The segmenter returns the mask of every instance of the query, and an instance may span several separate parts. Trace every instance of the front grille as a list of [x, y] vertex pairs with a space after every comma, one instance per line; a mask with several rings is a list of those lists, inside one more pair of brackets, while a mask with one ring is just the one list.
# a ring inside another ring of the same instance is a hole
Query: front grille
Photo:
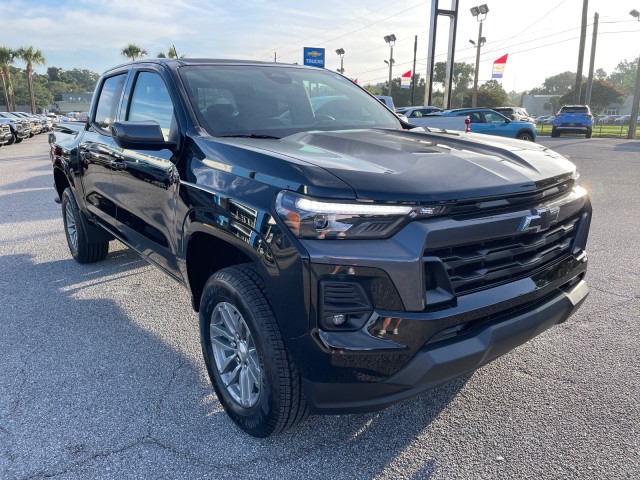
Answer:
[[458, 201], [451, 208], [449, 214], [453, 219], [462, 219], [520, 210], [525, 206], [537, 205], [543, 202], [548, 203], [567, 194], [574, 185], [574, 180], [570, 179], [563, 182], [551, 185], [536, 191], [494, 198], [486, 198], [478, 200]]
[[570, 253], [572, 243], [578, 230], [579, 214], [553, 224], [547, 231], [536, 233], [527, 233], [476, 243], [425, 251], [425, 256], [437, 256], [443, 263], [455, 293], [459, 295], [481, 289], [493, 287], [505, 282], [524, 277]]

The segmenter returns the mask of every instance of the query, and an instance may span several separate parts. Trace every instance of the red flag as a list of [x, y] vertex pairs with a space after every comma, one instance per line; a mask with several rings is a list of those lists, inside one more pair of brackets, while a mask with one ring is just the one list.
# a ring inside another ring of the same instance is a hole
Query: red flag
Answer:
[[411, 82], [412, 71], [411, 70], [401, 75], [401, 88], [406, 89], [406, 88], [410, 88]]
[[505, 68], [507, 60], [508, 54], [506, 54], [495, 61], [494, 60], [493, 67], [492, 78], [502, 78]]

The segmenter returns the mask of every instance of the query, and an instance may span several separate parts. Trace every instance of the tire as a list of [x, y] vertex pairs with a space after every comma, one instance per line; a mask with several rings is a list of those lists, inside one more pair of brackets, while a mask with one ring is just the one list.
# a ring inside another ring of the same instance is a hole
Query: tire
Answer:
[[81, 264], [92, 263], [102, 260], [108, 255], [109, 241], [93, 241], [87, 233], [84, 227], [85, 219], [77, 204], [73, 194], [70, 188], [66, 188], [63, 193], [61, 201], [63, 221], [68, 246], [74, 260]]
[[590, 129], [588, 130], [587, 131], [585, 137], [588, 139], [592, 138], [592, 130]]
[[16, 136], [18, 135], [14, 135], [14, 142], [12, 142], [17, 144], [22, 142], [23, 140], [23, 138], [20, 138]]
[[532, 132], [528, 131], [522, 131], [517, 134], [516, 138], [519, 139], [527, 141], [531, 141], [533, 142], [534, 140]]
[[15, 143], [16, 139], [15, 133], [11, 132], [11, 137], [7, 143], [5, 144], [7, 145], [11, 145]]
[[296, 425], [307, 417], [309, 413], [298, 372], [287, 352], [271, 307], [267, 299], [260, 276], [249, 266], [241, 265], [220, 270], [209, 279], [204, 288], [200, 306], [200, 331], [203, 354], [208, 373], [219, 400], [227, 413], [238, 427], [250, 435], [261, 438], [281, 432]]
[[551, 137], [555, 138], [560, 137], [560, 133], [554, 128], [552, 128]]

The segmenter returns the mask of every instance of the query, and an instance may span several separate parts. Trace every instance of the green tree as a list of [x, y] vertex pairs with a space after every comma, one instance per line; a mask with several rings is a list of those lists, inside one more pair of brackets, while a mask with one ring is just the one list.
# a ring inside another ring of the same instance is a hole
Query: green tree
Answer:
[[[624, 100], [624, 92], [617, 86], [606, 80], [594, 79], [592, 86], [592, 91], [590, 105], [592, 113], [597, 114], [601, 113], [608, 105], [615, 103], [622, 103]], [[559, 97], [559, 104], [561, 105], [574, 103], [573, 89]], [[586, 92], [586, 82], [583, 82], [581, 90], [583, 93], [579, 103], [584, 102], [584, 92]]]
[[136, 44], [130, 43], [121, 50], [121, 54], [125, 57], [129, 58], [130, 60], [135, 61], [136, 59], [144, 57], [148, 53], [146, 49]]
[[166, 53], [162, 51], [158, 52], [157, 57], [160, 58], [168, 58], [172, 59], [177, 58], [185, 58], [185, 55], [178, 56], [175, 46], [171, 46], [168, 51], [167, 53]]
[[[542, 86], [533, 89], [528, 92], [532, 94], [551, 95], [562, 95], [564, 94], [575, 85], [576, 74], [569, 71], [568, 71], [546, 78]], [[583, 75], [583, 81], [587, 79]]]
[[[508, 102], [508, 95], [500, 83], [496, 80], [489, 80], [478, 88], [477, 105], [481, 107], [492, 108], [506, 105]], [[470, 91], [465, 97], [465, 106], [470, 107], [472, 97]]]
[[619, 87], [627, 95], [632, 95], [634, 92], [637, 73], [637, 68], [640, 57], [630, 62], [626, 60], [620, 62], [609, 76], [608, 79], [611, 83]]
[[594, 78], [598, 79], [602, 79], [602, 80], [607, 78], [607, 74], [605, 70], [601, 68], [597, 68], [594, 74]]
[[5, 98], [5, 104], [7, 111], [15, 111], [15, 106], [14, 91], [10, 68], [10, 67], [16, 56], [16, 52], [6, 47], [0, 47], [0, 73], [2, 78], [3, 90]]
[[33, 64], [40, 65], [44, 65], [47, 61], [40, 50], [36, 50], [31, 46], [26, 47], [22, 47], [17, 50], [17, 57], [21, 59], [26, 64], [27, 86], [29, 94], [31, 113], [36, 113], [35, 99], [33, 89]]
[[[474, 71], [474, 66], [464, 62], [454, 62], [454, 66], [452, 78], [452, 88], [451, 101], [452, 107], [461, 105], [473, 79]], [[446, 62], [436, 62], [434, 66], [434, 75], [433, 79], [435, 83], [439, 83], [444, 86], [446, 78]]]
[[74, 68], [73, 70], [64, 71], [63, 80], [69, 83], [77, 83], [79, 90], [74, 90], [81, 92], [93, 92], [100, 77], [98, 73], [85, 69]]

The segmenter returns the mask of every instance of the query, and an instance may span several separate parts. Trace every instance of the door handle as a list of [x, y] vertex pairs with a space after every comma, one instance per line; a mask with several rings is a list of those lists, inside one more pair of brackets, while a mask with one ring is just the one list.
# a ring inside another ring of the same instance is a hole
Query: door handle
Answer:
[[122, 161], [116, 160], [110, 160], [109, 164], [112, 169], [119, 171], [125, 170], [126, 168], [126, 163]]

